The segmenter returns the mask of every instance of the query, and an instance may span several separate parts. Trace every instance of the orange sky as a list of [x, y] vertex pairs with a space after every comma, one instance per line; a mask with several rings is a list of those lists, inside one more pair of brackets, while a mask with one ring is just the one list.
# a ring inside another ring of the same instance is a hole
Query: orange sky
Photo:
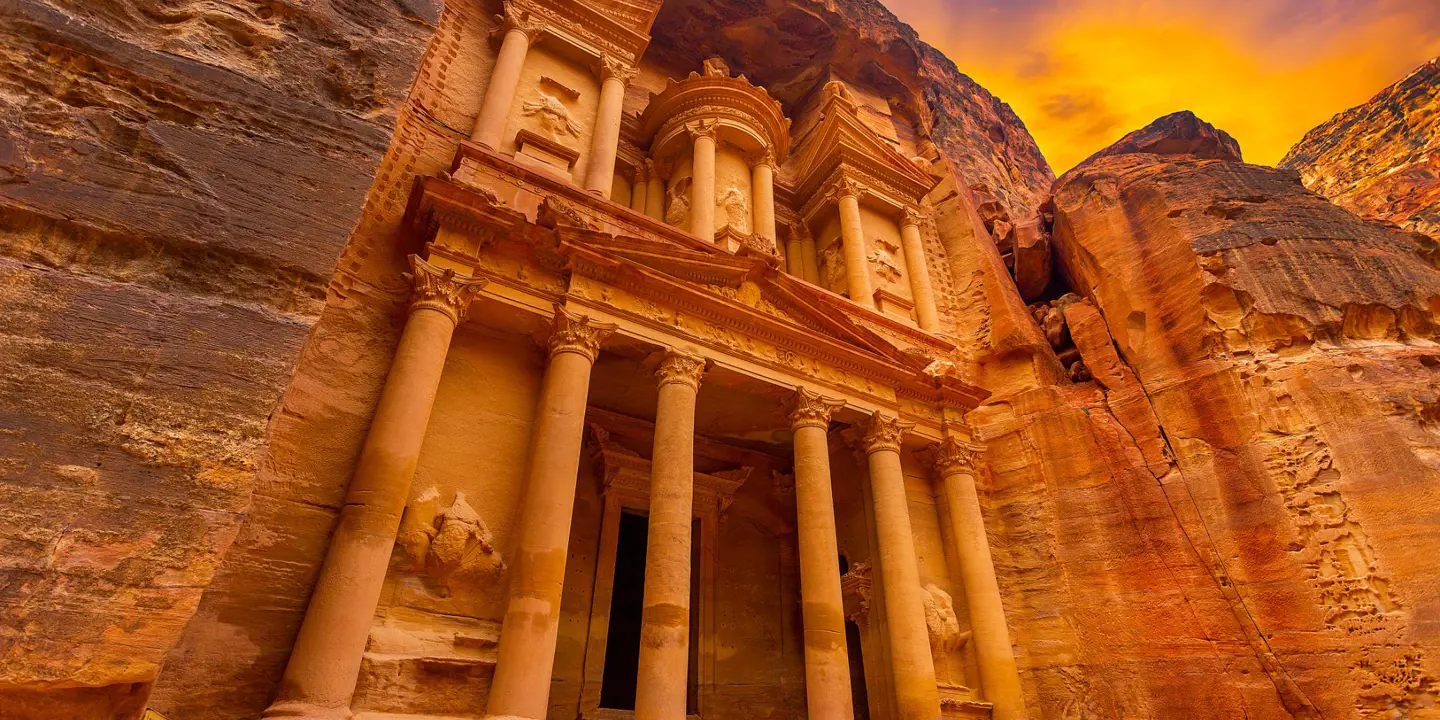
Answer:
[[1248, 162], [1273, 165], [1308, 129], [1365, 100], [1440, 52], [1440, 0], [1378, 0], [1370, 2], [1331, 0], [883, 0], [894, 13], [919, 31], [922, 39], [946, 53], [962, 70], [1011, 105], [1024, 121], [1057, 173], [1161, 115], [1186, 108], [1236, 137]]

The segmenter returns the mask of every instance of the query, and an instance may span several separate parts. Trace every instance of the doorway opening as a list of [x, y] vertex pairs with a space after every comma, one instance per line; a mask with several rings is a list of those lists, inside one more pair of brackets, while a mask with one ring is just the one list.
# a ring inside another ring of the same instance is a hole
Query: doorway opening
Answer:
[[648, 533], [648, 517], [628, 512], [621, 512], [616, 550], [615, 572], [599, 707], [626, 710], [634, 710], [638, 667]]
[[855, 622], [847, 619], [845, 623], [845, 628], [851, 687], [853, 712], [855, 720], [869, 720], [868, 696], [861, 644], [860, 630]]

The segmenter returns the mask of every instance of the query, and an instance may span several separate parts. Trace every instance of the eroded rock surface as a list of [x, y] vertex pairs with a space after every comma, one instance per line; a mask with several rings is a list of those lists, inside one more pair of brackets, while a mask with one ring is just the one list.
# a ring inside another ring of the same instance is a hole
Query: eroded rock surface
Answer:
[[1298, 170], [1306, 187], [1363, 217], [1385, 220], [1432, 237], [1440, 236], [1440, 59], [1430, 61], [1363, 104], [1343, 112], [1307, 133], [1282, 159], [1279, 166]]

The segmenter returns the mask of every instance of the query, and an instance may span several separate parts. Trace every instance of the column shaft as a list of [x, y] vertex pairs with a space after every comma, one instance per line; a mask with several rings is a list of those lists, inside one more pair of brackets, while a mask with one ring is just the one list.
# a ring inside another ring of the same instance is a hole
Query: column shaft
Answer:
[[754, 224], [754, 233], [773, 242], [777, 240], [773, 178], [774, 169], [768, 155], [752, 167], [752, 184]]
[[663, 222], [665, 211], [665, 197], [667, 189], [666, 178], [652, 166], [649, 173], [649, 182], [647, 186], [647, 197], [644, 210], [646, 214], [655, 219]]
[[858, 197], [852, 194], [840, 195], [838, 204], [841, 224], [842, 246], [846, 269], [847, 289], [851, 300], [865, 307], [874, 308], [875, 304], [871, 285]]
[[883, 587], [886, 623], [891, 653], [892, 675], [899, 720], [935, 720], [940, 714], [939, 698], [923, 605], [920, 595], [921, 586], [899, 453], [899, 440], [906, 424], [875, 414], [866, 440], [879, 558], [879, 579]]
[[692, 133], [693, 147], [693, 172], [690, 214], [692, 234], [707, 242], [714, 242], [715, 188], [715, 164], [716, 148], [713, 131], [699, 133]]
[[584, 189], [609, 197], [613, 186], [615, 161], [617, 153], [627, 73], [623, 70], [607, 70], [603, 74], [597, 116], [584, 185]]
[[489, 692], [487, 715], [540, 720], [546, 717], [556, 643], [571, 522], [582, 442], [590, 373], [601, 340], [613, 330], [612, 326], [593, 325], [585, 318], [557, 309], [557, 329], [551, 340], [551, 354], [542, 382], [525, 477], [524, 501], [498, 652], [498, 662]]
[[648, 187], [648, 183], [641, 172], [637, 172], [635, 176], [635, 180], [632, 186], [630, 208], [641, 213], [646, 213], [646, 207]]
[[935, 332], [939, 330], [938, 312], [929, 274], [920, 229], [916, 221], [907, 214], [907, 218], [902, 224], [901, 230], [902, 250], [904, 254], [917, 316], [917, 322], [920, 328], [928, 332]]
[[786, 242], [786, 269], [789, 274], [800, 279], [806, 279], [804, 273], [802, 242], [796, 233], [792, 232]]
[[853, 719], [850, 672], [846, 641], [827, 435], [831, 409], [844, 404], [798, 389], [796, 411], [792, 415], [796, 500], [804, 640], [807, 710], [809, 717], [842, 720]]
[[[985, 699], [994, 705], [993, 716], [996, 720], [1023, 720], [1027, 717], [1022, 690], [983, 522], [972, 466], [968, 463], [940, 462], [936, 467], [941, 476], [970, 616], [982, 689]], [[947, 441], [940, 449], [940, 458], [945, 458], [945, 446], [955, 441]]]
[[[411, 256], [417, 294], [387, 377], [319, 576], [290, 656], [276, 701], [265, 712], [263, 717], [349, 718], [349, 708], [400, 522], [404, 510], [453, 332], [465, 309], [485, 281], [460, 277]], [[436, 297], [448, 293], [449, 305]]]
[[530, 35], [521, 27], [511, 27], [505, 33], [471, 137], [472, 141], [498, 150], [501, 144], [502, 137], [530, 44]]
[[814, 238], [807, 234], [801, 238], [801, 262], [802, 278], [814, 284], [820, 284], [818, 261], [816, 245]]
[[662, 362], [653, 451], [644, 593], [634, 720], [683, 720], [686, 713], [689, 645], [691, 534], [693, 511], [693, 452], [696, 397], [704, 359], [670, 352]]

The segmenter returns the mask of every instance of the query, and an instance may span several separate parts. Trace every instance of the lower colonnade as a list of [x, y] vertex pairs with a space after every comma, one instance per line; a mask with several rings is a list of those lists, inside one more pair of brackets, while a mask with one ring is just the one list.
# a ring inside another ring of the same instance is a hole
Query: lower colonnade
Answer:
[[[944, 504], [971, 618], [981, 686], [995, 718], [1023, 718], [1020, 688], [975, 488], [978, 447], [947, 432], [935, 442], [918, 442], [895, 410], [864, 408], [802, 385], [790, 389], [790, 429], [792, 433], [806, 706], [809, 718], [852, 720], [853, 685], [866, 679], [851, 676], [831, 474], [830, 441], [835, 414], [846, 413], [855, 451], [865, 457], [873, 508], [875, 593], [883, 596], [885, 679], [896, 720], [933, 720], [942, 714], [901, 459], [902, 449], [922, 445]], [[277, 697], [263, 717], [348, 718], [366, 644], [453, 333], [487, 282], [411, 255], [412, 295], [407, 320], [353, 479]], [[563, 302], [555, 304], [530, 446], [502, 628], [485, 717], [539, 720], [547, 715], [592, 370], [606, 342], [620, 327]], [[687, 669], [692, 661], [690, 623], [697, 395], [711, 361], [684, 336], [658, 347], [657, 404], [650, 473], [648, 533], [634, 715], [637, 720], [681, 720], [687, 714]]]

